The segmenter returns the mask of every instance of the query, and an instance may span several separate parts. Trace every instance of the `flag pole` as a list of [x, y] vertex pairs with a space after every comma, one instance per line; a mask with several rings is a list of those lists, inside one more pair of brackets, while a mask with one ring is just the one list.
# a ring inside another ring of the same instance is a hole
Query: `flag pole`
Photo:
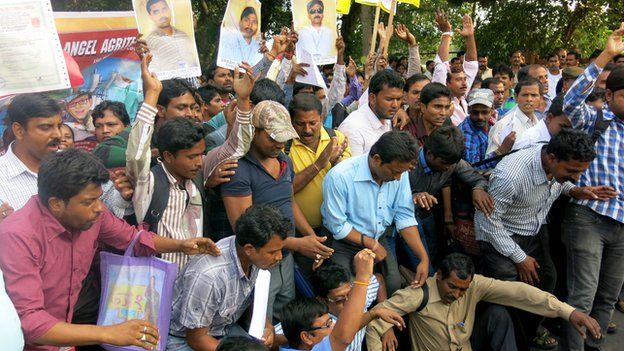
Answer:
[[396, 12], [397, 0], [392, 0], [391, 9], [389, 16], [388, 25], [386, 31], [386, 38], [385, 40], [383, 54], [387, 55], [388, 51], [389, 43], [391, 37], [393, 33], [393, 24], [394, 16]]
[[375, 52], [375, 48], [376, 44], [377, 36], [378, 25], [380, 16], [380, 11], [381, 9], [379, 5], [376, 8], [372, 37], [371, 42], [371, 47], [369, 53], [371, 52]]

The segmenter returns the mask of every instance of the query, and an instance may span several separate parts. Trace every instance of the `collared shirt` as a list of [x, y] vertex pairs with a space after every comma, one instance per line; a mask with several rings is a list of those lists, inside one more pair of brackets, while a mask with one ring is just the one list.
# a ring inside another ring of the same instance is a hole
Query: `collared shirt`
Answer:
[[[586, 200], [572, 200], [577, 203], [588, 207], [598, 213], [614, 219], [620, 223], [624, 223], [624, 163], [622, 159], [622, 151], [624, 147], [624, 121], [616, 117], [607, 104], [602, 111], [604, 120], [612, 121], [609, 126], [599, 138], [596, 143], [597, 156], [591, 163], [587, 171], [582, 174], [579, 181], [579, 186], [591, 186], [604, 185], [612, 187], [617, 191], [618, 196], [608, 201]], [[580, 75], [564, 97], [564, 112], [571, 122], [574, 128], [579, 128], [591, 134], [594, 130], [597, 117], [597, 110], [584, 102], [592, 90], [592, 87], [601, 71], [593, 62], [587, 68], [581, 76]]]
[[263, 59], [263, 54], [259, 52], [260, 48], [260, 43], [253, 36], [248, 44], [239, 30], [231, 30], [223, 29], [222, 32], [223, 37], [220, 41], [220, 59], [236, 66], [242, 62], [246, 62], [253, 66]]
[[301, 28], [299, 32], [299, 38], [297, 48], [303, 48], [311, 54], [316, 64], [328, 64], [335, 60], [336, 54], [335, 50], [336, 33], [326, 26], [322, 26], [318, 29], [308, 25], [307, 27]]
[[343, 239], [354, 229], [363, 234], [378, 240], [389, 225], [395, 223], [397, 231], [417, 225], [414, 215], [414, 206], [410, 188], [408, 172], [404, 172], [398, 181], [383, 182], [381, 186], [373, 179], [368, 161], [368, 155], [361, 155], [344, 161], [330, 170], [323, 181], [323, 193], [324, 199], [321, 209], [324, 225], [333, 235], [335, 239], [339, 240]]
[[154, 29], [146, 38], [147, 45], [153, 54], [153, 59], [150, 65], [150, 71], [155, 72], [163, 72], [174, 71], [182, 69], [189, 69], [198, 65], [196, 47], [194, 42], [185, 32], [173, 26], [173, 34], [169, 35], [159, 28]]
[[[458, 127], [464, 136], [465, 142], [465, 148], [463, 158], [465, 160], [470, 164], [474, 164], [481, 161], [495, 156], [495, 153], [486, 154], [488, 142], [488, 129], [476, 126], [468, 116]], [[475, 168], [482, 170], [490, 169], [495, 167], [497, 162], [496, 161], [492, 161]]]
[[3, 318], [0, 318], [0, 344], [5, 351], [22, 351], [24, 348], [24, 339], [20, 323], [20, 320], [14, 306], [6, 292], [2, 271], [0, 269], [0, 314]]
[[[327, 336], [323, 338], [321, 342], [313, 346], [312, 351], [332, 351], [330, 340], [330, 335], [327, 335]], [[298, 349], [294, 349], [287, 347], [280, 346], [279, 350], [282, 351], [299, 351]]]
[[384, 133], [391, 131], [392, 127], [391, 120], [387, 119], [379, 119], [371, 109], [368, 103], [362, 105], [355, 111], [348, 116], [340, 125], [337, 129], [341, 132], [348, 138], [353, 156], [357, 156], [368, 153], [372, 147]]
[[[397, 291], [391, 298], [381, 303], [380, 307], [390, 309], [403, 315], [409, 314], [409, 328], [411, 344], [411, 350], [416, 351], [434, 350], [439, 351], [471, 351], [470, 338], [473, 332], [475, 317], [475, 309], [478, 302], [483, 301], [513, 307], [551, 318], [559, 317], [567, 321], [574, 310], [572, 306], [560, 301], [551, 294], [529, 285], [521, 282], [501, 281], [475, 274], [471, 283], [463, 296], [449, 305], [442, 301], [436, 282], [436, 276], [428, 278], [429, 297], [427, 305], [419, 312], [415, 312], [421, 304], [423, 299], [423, 290], [408, 287]], [[367, 329], [367, 347], [369, 351], [382, 351], [381, 336], [393, 325], [380, 319], [370, 322]]]
[[[467, 116], [468, 111], [466, 99], [471, 89], [467, 89], [465, 95], [459, 98], [454, 96], [453, 100], [454, 110], [451, 120], [455, 126], [459, 125]], [[449, 61], [443, 62], [437, 53], [434, 60], [435, 64], [432, 80], [432, 82], [437, 82], [446, 85], [448, 72], [450, 71]], [[479, 71], [479, 66], [478, 61], [463, 61], [463, 70], [465, 74], [467, 86], [471, 87]]]
[[500, 118], [504, 117], [508, 112], [512, 109], [517, 106], [517, 104], [515, 100], [515, 94], [513, 90], [514, 89], [510, 89], [510, 96], [506, 99], [501, 107], [497, 109]]
[[511, 235], [532, 236], [537, 235], [554, 201], [563, 193], [567, 195], [574, 185], [568, 182], [561, 184], [554, 179], [548, 180], [547, 175], [542, 166], [542, 152], [543, 146], [539, 145], [519, 151], [504, 158], [497, 166], [492, 173], [489, 180], [489, 193], [494, 200], [494, 212], [487, 216], [477, 209], [475, 213], [475, 235], [477, 240], [489, 242], [500, 253], [517, 263], [526, 259], [526, 253], [512, 240]]
[[542, 119], [534, 126], [525, 131], [520, 137], [516, 139], [512, 149], [515, 150], [524, 148], [528, 146], [537, 144], [538, 143], [546, 143], [550, 141], [551, 137], [547, 127], [544, 119]]
[[[327, 173], [333, 166], [328, 162], [326, 166], [318, 172], [316, 176], [303, 188], [295, 194], [295, 200], [299, 206], [309, 224], [314, 228], [319, 228], [322, 224], [321, 213], [320, 208], [323, 200], [322, 187], [323, 179]], [[295, 174], [301, 172], [306, 168], [312, 165], [321, 155], [331, 140], [326, 130], [321, 127], [320, 134], [320, 140], [316, 151], [311, 150], [298, 139], [293, 140], [289, 155], [292, 160]], [[351, 151], [347, 146], [341, 157], [341, 161], [351, 157]], [[340, 145], [344, 142], [345, 137], [341, 132], [336, 132], [336, 136]]]
[[562, 73], [560, 69], [559, 71], [560, 72], [556, 75], [551, 74], [549, 69], [547, 73], [548, 75], [548, 79], [549, 85], [548, 94], [550, 98], [550, 99], [554, 99], [556, 96], [556, 88], [559, 81], [562, 77]]
[[37, 194], [37, 173], [29, 170], [23, 162], [14, 154], [13, 149], [16, 143], [12, 142], [9, 146], [6, 153], [0, 157], [0, 201], [7, 202], [12, 206], [15, 211], [23, 207], [33, 194]]
[[516, 138], [521, 137], [524, 132], [538, 123], [538, 119], [534, 115], [532, 118], [523, 113], [517, 106], [512, 109], [490, 129], [488, 141], [488, 147], [485, 153], [489, 154], [496, 151], [501, 145], [507, 135], [501, 135], [502, 132], [509, 128], [510, 123], [511, 125], [511, 131], [516, 132]]
[[[379, 287], [379, 282], [374, 274], [371, 278], [370, 284], [367, 289], [365, 307], [365, 311], [368, 311], [371, 305], [375, 302], [377, 298], [377, 294]], [[365, 338], [366, 332], [366, 327], [362, 327], [356, 334], [354, 339], [344, 351], [360, 351]], [[274, 328], [275, 335], [284, 334], [281, 323], [278, 323]], [[335, 324], [338, 318], [330, 313], [330, 317]]]
[[[5, 219], [0, 225], [0, 269], [4, 272], [7, 291], [20, 317], [27, 345], [26, 350], [50, 351], [59, 349], [58, 347], [33, 345], [33, 340], [39, 338], [59, 322], [71, 323], [75, 304], [83, 282], [90, 268], [99, 243], [103, 243], [121, 250], [125, 250], [134, 237], [138, 230], [112, 214], [104, 207], [100, 216], [89, 229], [82, 231], [67, 231], [40, 201], [39, 196], [33, 196], [24, 207]], [[138, 243], [135, 247], [135, 254], [147, 256], [155, 254], [153, 233], [142, 232]]]
[[[405, 130], [406, 130], [416, 138], [421, 148], [424, 146], [426, 140], [429, 135], [429, 133], [426, 128], [424, 123], [424, 119], [422, 114], [414, 120], [410, 119], [409, 123], [405, 126]], [[449, 126], [453, 125], [451, 118], [446, 118], [442, 126]]]
[[236, 250], [235, 236], [231, 236], [218, 241], [217, 245], [221, 251], [221, 255], [216, 257], [204, 254], [195, 256], [190, 260], [176, 280], [173, 293], [173, 307], [171, 319], [170, 333], [175, 336], [186, 337], [186, 331], [190, 329], [207, 328], [209, 336], [225, 336], [226, 327], [236, 322], [250, 305], [253, 299], [253, 291], [259, 269], [252, 264], [249, 277], [245, 275]]

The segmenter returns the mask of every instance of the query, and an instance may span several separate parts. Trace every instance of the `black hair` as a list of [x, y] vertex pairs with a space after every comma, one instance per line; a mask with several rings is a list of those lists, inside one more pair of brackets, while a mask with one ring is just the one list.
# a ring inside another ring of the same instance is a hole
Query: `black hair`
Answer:
[[505, 65], [507, 64], [499, 63], [492, 68], [492, 75], [495, 76], [498, 74], [505, 75], [512, 79], [514, 78], [514, 73], [510, 66]]
[[461, 61], [461, 58], [458, 56], [456, 57], [451, 58], [450, 63], [453, 64], [456, 62]]
[[553, 52], [549, 54], [546, 58], [548, 60], [553, 57], [557, 57], [555, 58], [559, 59], [559, 56], [557, 52]]
[[522, 50], [518, 49], [516, 49], [512, 50], [509, 54], [510, 59], [515, 53], [520, 53], [522, 56]]
[[18, 123], [24, 127], [26, 127], [29, 119], [40, 117], [51, 117], [62, 112], [59, 105], [55, 100], [44, 94], [40, 93], [30, 93], [28, 94], [21, 94], [14, 97], [7, 110], [7, 120], [9, 121], [9, 125], [13, 123]]
[[277, 236], [285, 240], [292, 226], [291, 221], [285, 217], [280, 211], [273, 207], [265, 205], [254, 205], [249, 208], [240, 216], [236, 222], [234, 230], [236, 237], [236, 244], [241, 247], [245, 245], [249, 244], [258, 249], [264, 246], [270, 241], [273, 236]]
[[105, 100], [95, 106], [91, 114], [94, 124], [96, 119], [104, 118], [104, 111], [108, 110], [123, 123], [124, 127], [130, 125], [130, 118], [127, 112], [124, 104], [117, 101]]
[[294, 96], [300, 93], [301, 90], [310, 88], [309, 89], [313, 90], [313, 86], [308, 84], [296, 82], [295, 83], [293, 86], [293, 96]]
[[603, 73], [605, 71], [611, 71], [617, 67], [617, 65], [616, 64], [612, 62], [608, 62], [603, 69]]
[[64, 123], [60, 126], [63, 127], [67, 127], [69, 129], [72, 139], [72, 141], [76, 142], [75, 141], [75, 136], [73, 128], [71, 128], [68, 124]]
[[221, 339], [215, 351], [268, 351], [267, 347], [260, 342], [256, 339], [248, 337], [242, 336], [231, 336]]
[[602, 52], [603, 51], [599, 49], [595, 49], [589, 57], [590, 61], [592, 59], [596, 59]]
[[179, 117], [169, 119], [163, 123], [157, 131], [156, 140], [156, 145], [161, 156], [166, 152], [168, 152], [174, 155], [179, 151], [189, 149], [205, 138], [205, 132], [201, 125], [197, 125], [186, 118]]
[[477, 57], [480, 58], [487, 58], [490, 56], [486, 53], [479, 52]]
[[300, 337], [300, 333], [311, 329], [315, 319], [328, 313], [328, 307], [324, 304], [317, 300], [312, 298], [296, 298], [288, 303], [283, 307], [281, 320], [283, 332], [290, 346], [298, 349], [302, 341]]
[[386, 163], [390, 163], [394, 161], [401, 162], [412, 162], [416, 160], [418, 156], [419, 148], [417, 140], [410, 134], [404, 131], [391, 131], [383, 134], [371, 148], [369, 152], [369, 158], [377, 154], [381, 158], [382, 164]]
[[315, 271], [312, 277], [312, 281], [311, 281], [315, 296], [325, 298], [327, 298], [329, 291], [337, 288], [342, 284], [350, 282], [351, 278], [350, 272], [343, 267], [337, 264], [328, 264], [322, 266]]
[[563, 84], [566, 79], [562, 76], [557, 83], [555, 90], [555, 92], [557, 95], [561, 93], [563, 90]]
[[249, 6], [244, 8], [241, 14], [240, 19], [241, 20], [249, 16], [250, 15], [255, 15], [257, 16], [256, 10], [253, 7]]
[[606, 82], [606, 90], [611, 90], [609, 91], [615, 92], [623, 88], [624, 88], [624, 66], [616, 66], [611, 72], [608, 76]]
[[490, 78], [486, 78], [486, 79], [482, 81], [481, 86], [482, 89], [490, 89], [490, 85], [495, 84], [497, 85], [502, 83], [499, 78], [491, 77]]
[[430, 81], [430, 79], [425, 75], [420, 73], [416, 73], [411, 76], [406, 80], [403, 88], [404, 92], [408, 92], [413, 85], [418, 82], [423, 81]]
[[605, 89], [600, 88], [596, 86], [595, 86], [592, 91], [588, 96], [586, 100], [588, 102], [594, 102], [600, 100], [606, 101], [605, 100]]
[[567, 53], [566, 57], [570, 55], [573, 55], [574, 56], [576, 60], [580, 60], [581, 58], [581, 54], [577, 51], [572, 50], [572, 51], [567, 52]]
[[399, 60], [399, 56], [396, 54], [390, 54], [388, 57], [388, 61], [389, 65], [391, 63], [398, 62]]
[[475, 268], [473, 263], [471, 259], [466, 255], [459, 253], [453, 253], [446, 256], [442, 261], [439, 268], [441, 272], [441, 279], [447, 279], [453, 271], [460, 280], [472, 279], [475, 273]]
[[466, 51], [462, 50], [461, 50], [457, 52], [456, 55], [457, 58], [461, 58], [460, 57], [465, 55], [466, 53]]
[[615, 55], [612, 60], [613, 63], [616, 63], [619, 59], [624, 58], [624, 54], [617, 54], [619, 55]]
[[521, 67], [517, 74], [517, 80], [520, 81], [524, 80], [530, 77], [529, 73], [529, 69], [531, 66], [532, 65], [527, 65], [522, 67]]
[[316, 5], [320, 5], [323, 10], [324, 10], [324, 4], [322, 0], [311, 0], [307, 5], [307, 11], [309, 12], [312, 7]]
[[78, 194], [91, 184], [101, 185], [109, 181], [109, 173], [104, 166], [101, 160], [90, 153], [76, 148], [70, 148], [59, 152], [51, 154], [43, 158], [39, 170], [37, 180], [38, 194], [42, 203], [47, 205], [49, 199], [53, 197], [60, 199], [67, 203], [70, 199]]
[[538, 86], [540, 95], [543, 95], [543, 92], [544, 88], [540, 81], [536, 79], [531, 77], [527, 77], [517, 83], [514, 89], [516, 96], [518, 96], [522, 90], [523, 87], [532, 86]]
[[369, 92], [376, 95], [380, 92], [385, 88], [395, 88], [402, 89], [405, 83], [403, 78], [397, 72], [385, 69], [379, 71], [371, 78], [369, 86]]
[[425, 69], [428, 65], [429, 66], [430, 63], [434, 63], [434, 61], [432, 60], [427, 60], [425, 64]]
[[278, 84], [272, 80], [267, 78], [263, 78], [255, 82], [254, 86], [250, 94], [250, 99], [253, 104], [256, 105], [263, 101], [267, 101], [268, 100], [277, 102], [284, 106], [285, 102], [285, 95], [284, 91], [280, 88]]
[[160, 2], [164, 2], [168, 5], [166, 1], [167, 0], [148, 0], [146, 3], [146, 10], [148, 14], [151, 14], [151, 9], [150, 11], [151, 6]]
[[458, 128], [453, 126], [443, 126], [436, 129], [426, 138], [424, 146], [425, 150], [430, 152], [434, 156], [441, 159], [445, 162], [454, 164], [460, 161], [465, 150], [464, 136]]
[[427, 106], [431, 101], [437, 98], [442, 97], [446, 97], [452, 100], [452, 92], [447, 86], [437, 82], [426, 84], [423, 88], [420, 95], [420, 102]]
[[552, 154], [559, 160], [565, 161], [574, 160], [584, 162], [590, 162], [596, 157], [596, 153], [592, 139], [588, 134], [580, 130], [568, 128], [563, 128], [558, 134], [551, 139], [547, 146], [547, 153]]
[[178, 78], [171, 79], [162, 81], [163, 88], [160, 94], [159, 93], [157, 104], [164, 107], [167, 107], [171, 100], [175, 98], [179, 97], [187, 93], [191, 94], [195, 100], [195, 89], [190, 86], [185, 80]]
[[208, 104], [214, 98], [219, 95], [219, 90], [214, 86], [209, 84], [198, 88], [197, 92], [202, 99], [204, 103]]
[[550, 106], [548, 110], [548, 114], [551, 114], [556, 117], [556, 116], [560, 116], [564, 115], [563, 107], [564, 101], [564, 94], [558, 94], [552, 101]]
[[316, 95], [308, 93], [302, 93], [294, 96], [288, 108], [291, 119], [295, 119], [296, 112], [301, 111], [303, 112], [316, 111], [322, 116], [322, 104]]

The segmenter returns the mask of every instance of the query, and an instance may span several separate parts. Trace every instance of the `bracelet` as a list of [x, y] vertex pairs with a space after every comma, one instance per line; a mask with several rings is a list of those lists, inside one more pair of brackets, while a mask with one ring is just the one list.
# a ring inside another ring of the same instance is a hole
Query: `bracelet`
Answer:
[[368, 287], [369, 285], [369, 283], [356, 280], [354, 280], [353, 283], [355, 285], [365, 286]]
[[451, 31], [447, 31], [449, 32], [444, 32], [440, 35], [443, 36], [447, 36], [451, 37], [453, 36], [453, 32]]

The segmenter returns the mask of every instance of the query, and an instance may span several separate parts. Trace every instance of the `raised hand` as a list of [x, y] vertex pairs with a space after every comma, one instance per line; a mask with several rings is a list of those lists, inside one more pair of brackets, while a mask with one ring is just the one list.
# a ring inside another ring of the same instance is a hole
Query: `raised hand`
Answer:
[[342, 65], [344, 65], [344, 54], [346, 46], [342, 36], [341, 36], [339, 32], [339, 36], [336, 38], [336, 42], [335, 44], [337, 51], [337, 64]]
[[436, 12], [435, 18], [436, 24], [439, 30], [444, 33], [446, 32], [450, 32], [452, 29], [449, 19], [448, 14], [442, 9], [438, 9]]
[[246, 62], [242, 62], [235, 70], [233, 84], [233, 88], [239, 100], [248, 100], [256, 80], [253, 74], [253, 70], [251, 66]]
[[112, 179], [114, 186], [121, 196], [125, 201], [130, 201], [133, 195], [134, 189], [129, 179], [126, 174], [125, 170], [118, 170], [112, 173]]
[[149, 54], [149, 47], [148, 49], [147, 43], [145, 39], [143, 39], [143, 34], [139, 33], [136, 37], [135, 40], [136, 40], [134, 45], [135, 53], [142, 59], [148, 52]]
[[355, 62], [351, 56], [349, 56], [349, 62], [346, 68], [346, 73], [349, 78], [350, 79], [354, 79], [357, 73], [357, 66]]
[[302, 76], [304, 77], [308, 75], [306, 68], [310, 66], [309, 64], [305, 63], [299, 63], [293, 65], [290, 73], [289, 76], [286, 81], [287, 84], [294, 84], [297, 76]]
[[459, 34], [463, 37], [467, 37], [474, 36], [474, 27], [472, 19], [469, 14], [465, 14], [462, 18], [462, 28], [460, 32], [459, 30]]
[[155, 73], [150, 73], [148, 68], [154, 55], [148, 52], [142, 57], [141, 66], [141, 76], [143, 84], [144, 100], [147, 103], [152, 106], [156, 106], [157, 104], [158, 97], [161, 92], [163, 88], [162, 83], [158, 78]]
[[622, 22], [619, 28], [612, 32], [612, 33], [607, 40], [605, 47], [605, 51], [614, 56], [620, 54], [624, 51], [624, 44], [623, 40], [624, 32], [624, 22]]
[[405, 42], [411, 47], [411, 46], [415, 46], [417, 44], [415, 36], [409, 31], [408, 27], [402, 24], [398, 24], [395, 29], [395, 33], [399, 39], [400, 39]]

